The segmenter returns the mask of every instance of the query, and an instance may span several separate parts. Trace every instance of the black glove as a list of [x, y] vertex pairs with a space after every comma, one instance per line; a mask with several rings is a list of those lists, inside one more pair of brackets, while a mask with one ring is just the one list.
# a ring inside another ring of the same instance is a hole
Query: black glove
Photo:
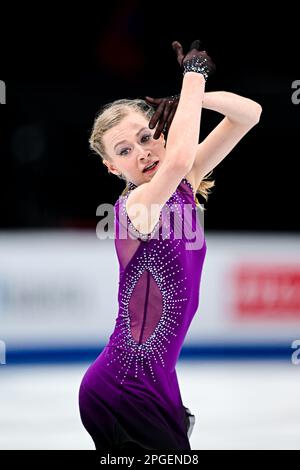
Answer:
[[159, 139], [162, 132], [166, 138], [177, 108], [180, 96], [181, 95], [174, 95], [169, 97], [161, 98], [153, 98], [146, 96], [145, 99], [148, 104], [157, 108], [149, 123], [149, 128], [152, 129], [158, 124], [158, 125], [153, 136], [154, 139]]
[[[205, 50], [201, 50], [203, 47], [200, 40], [196, 40], [191, 43], [190, 51], [184, 56], [182, 45], [177, 41], [172, 42], [172, 46], [176, 53], [178, 62], [184, 74], [189, 70], [195, 70], [204, 75], [206, 80], [216, 69], [215, 65], [211, 59], [207, 54]], [[157, 108], [149, 123], [149, 128], [152, 129], [158, 124], [157, 128], [154, 134], [153, 138], [158, 139], [162, 133], [167, 136], [170, 127], [178, 105], [180, 94], [162, 98], [154, 98], [147, 96], [145, 98], [147, 103]]]
[[184, 74], [188, 71], [194, 71], [200, 73], [204, 75], [206, 81], [210, 75], [216, 71], [216, 67], [211, 58], [210, 58], [205, 50], [201, 50], [203, 47], [201, 40], [196, 40], [191, 43], [190, 50], [185, 56], [184, 54], [182, 45], [177, 41], [173, 41], [172, 46], [176, 53], [178, 62]]

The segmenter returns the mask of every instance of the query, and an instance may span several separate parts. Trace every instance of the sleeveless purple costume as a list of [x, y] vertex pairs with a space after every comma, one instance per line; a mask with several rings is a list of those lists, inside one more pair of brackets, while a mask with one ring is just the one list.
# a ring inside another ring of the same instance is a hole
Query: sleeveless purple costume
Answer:
[[[163, 208], [158, 221], [151, 234], [145, 235], [137, 231], [127, 215], [125, 204], [130, 193], [136, 186], [129, 182], [129, 191], [115, 202], [115, 246], [120, 268], [118, 297], [119, 307], [114, 329], [105, 348], [87, 370], [81, 382], [79, 393], [79, 408], [82, 422], [99, 450], [110, 450], [117, 449], [126, 442], [133, 442], [147, 449], [190, 449], [185, 409], [182, 401], [175, 367], [189, 326], [198, 307], [201, 275], [206, 252], [206, 244], [203, 228], [199, 220], [192, 185], [184, 177]], [[171, 208], [168, 226], [164, 221], [162, 212]], [[173, 235], [180, 223], [180, 238]]]

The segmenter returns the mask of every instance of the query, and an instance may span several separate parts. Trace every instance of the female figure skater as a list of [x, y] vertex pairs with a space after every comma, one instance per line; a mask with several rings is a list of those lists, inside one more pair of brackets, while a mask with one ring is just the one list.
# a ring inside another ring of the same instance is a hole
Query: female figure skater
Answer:
[[[127, 186], [115, 204], [115, 245], [120, 268], [118, 300], [119, 309], [114, 330], [105, 348], [87, 370], [80, 385], [79, 396], [80, 413], [83, 424], [91, 436], [97, 450], [156, 449], [180, 450], [191, 449], [189, 441], [194, 415], [183, 405], [175, 368], [185, 336], [198, 306], [201, 275], [206, 252], [206, 242], [198, 218], [191, 220], [187, 215], [195, 210], [197, 187], [205, 197], [212, 182], [203, 180], [250, 129], [258, 122], [261, 110], [260, 105], [249, 99], [223, 92], [214, 92], [206, 101], [205, 82], [216, 67], [205, 51], [200, 51], [200, 41], [194, 41], [185, 57], [180, 43], [173, 43], [183, 75], [180, 99], [176, 101], [176, 114], [165, 99], [157, 99], [154, 104], [159, 104], [157, 111], [141, 99], [122, 99], [105, 105], [95, 121], [90, 141], [91, 146], [102, 158], [109, 172], [125, 179]], [[163, 211], [174, 207], [174, 226], [178, 227], [178, 221], [187, 218], [189, 227], [202, 237], [200, 242], [188, 250], [186, 235], [174, 237], [175, 229], [171, 225], [162, 233], [165, 227]], [[225, 118], [202, 143], [198, 144], [202, 106], [224, 113]], [[154, 136], [153, 123], [159, 119], [159, 127], [168, 126], [168, 138], [166, 143], [162, 132]]]

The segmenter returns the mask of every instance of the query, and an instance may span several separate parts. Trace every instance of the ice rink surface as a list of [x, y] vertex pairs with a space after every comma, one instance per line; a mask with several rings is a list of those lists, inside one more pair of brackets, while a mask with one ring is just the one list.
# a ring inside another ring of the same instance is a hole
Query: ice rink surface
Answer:
[[[300, 367], [286, 361], [255, 362], [245, 361], [192, 361], [180, 360], [176, 367], [184, 405], [188, 407], [197, 418], [190, 442], [193, 449], [300, 449]], [[90, 363], [82, 363], [77, 365], [68, 365], [0, 366], [0, 449], [95, 449], [92, 440], [81, 424], [78, 405], [78, 389], [83, 375]]]

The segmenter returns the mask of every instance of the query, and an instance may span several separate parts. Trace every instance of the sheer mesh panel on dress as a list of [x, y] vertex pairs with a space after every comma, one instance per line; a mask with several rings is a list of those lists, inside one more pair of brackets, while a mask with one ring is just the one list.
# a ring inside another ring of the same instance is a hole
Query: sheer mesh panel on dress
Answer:
[[129, 304], [131, 334], [137, 343], [143, 343], [151, 336], [160, 320], [163, 309], [163, 301], [161, 292], [155, 280], [149, 270], [145, 270], [136, 284], [132, 293]]

